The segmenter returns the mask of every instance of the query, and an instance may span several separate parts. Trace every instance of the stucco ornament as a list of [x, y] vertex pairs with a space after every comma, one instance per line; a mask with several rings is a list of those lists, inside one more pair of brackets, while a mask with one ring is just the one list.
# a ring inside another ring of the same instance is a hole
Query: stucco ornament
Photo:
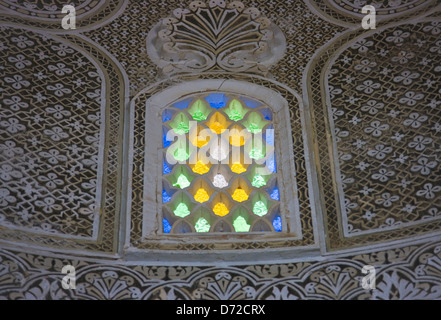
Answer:
[[246, 72], [266, 73], [269, 67], [277, 62], [282, 56], [285, 50], [285, 37], [278, 27], [267, 18], [257, 9], [252, 7], [246, 8], [243, 3], [236, 1], [231, 2], [215, 0], [206, 3], [202, 1], [194, 1], [185, 9], [175, 9], [171, 17], [165, 18], [152, 29], [147, 38], [147, 51], [149, 56], [162, 70], [163, 74], [191, 73], [212, 70], [222, 70], [232, 72]]

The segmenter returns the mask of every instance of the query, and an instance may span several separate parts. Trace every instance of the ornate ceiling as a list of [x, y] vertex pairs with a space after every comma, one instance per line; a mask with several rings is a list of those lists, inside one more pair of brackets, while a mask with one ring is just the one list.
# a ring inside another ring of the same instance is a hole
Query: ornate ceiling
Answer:
[[[0, 1], [0, 287], [0, 299], [309, 299], [440, 299], [441, 147], [441, 36], [441, 1], [372, 1], [377, 9], [377, 30], [363, 30], [361, 9], [367, 1], [333, 0], [295, 1], [123, 1], [77, 1], [77, 30], [61, 29], [62, 1]], [[146, 177], [156, 175], [146, 164], [149, 110], [146, 103], [162, 92], [180, 95], [204, 90], [190, 85], [206, 80], [224, 85], [232, 83], [268, 89], [280, 95], [289, 104], [287, 123], [291, 127], [292, 159], [295, 170], [296, 187], [292, 196], [299, 205], [298, 233], [271, 237], [207, 238], [146, 237], [145, 228], [152, 220], [146, 216], [144, 190], [151, 187]], [[364, 290], [361, 285], [363, 265], [374, 265], [377, 272], [377, 290]], [[77, 290], [62, 289], [62, 266], [69, 264], [76, 268]]]

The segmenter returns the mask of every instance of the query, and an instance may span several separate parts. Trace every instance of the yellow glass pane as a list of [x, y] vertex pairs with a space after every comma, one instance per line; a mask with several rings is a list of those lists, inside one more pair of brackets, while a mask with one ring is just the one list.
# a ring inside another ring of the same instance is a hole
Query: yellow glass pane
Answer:
[[192, 144], [200, 148], [207, 144], [208, 142], [207, 140], [202, 137], [198, 136], [197, 137], [196, 139], [193, 139]]
[[224, 115], [219, 112], [216, 112], [210, 119], [207, 125], [211, 130], [211, 131], [217, 133], [215, 134], [220, 134], [229, 127], [230, 123], [231, 122], [228, 122]]
[[224, 203], [220, 202], [221, 203], [218, 203], [214, 206], [213, 211], [215, 214], [222, 217], [228, 214], [229, 212], [228, 208], [227, 207]]
[[210, 125], [210, 129], [217, 134], [221, 134], [226, 128], [219, 122], [216, 121], [214, 122]]
[[248, 194], [243, 189], [239, 187], [234, 192], [232, 196], [233, 199], [238, 202], [242, 202], [248, 200]]
[[209, 171], [209, 167], [203, 163], [203, 162], [199, 160], [193, 168], [193, 172], [197, 173], [201, 175], [202, 175], [208, 172]]
[[245, 144], [245, 139], [242, 135], [234, 134], [230, 137], [230, 144], [237, 147], [242, 146]]
[[[193, 145], [198, 147], [200, 148], [207, 144], [210, 140], [210, 138], [205, 132], [206, 129], [203, 127], [198, 125], [198, 126], [191, 131], [189, 137], [190, 140]], [[196, 132], [194, 131], [195, 129], [196, 131]]]
[[194, 199], [198, 202], [203, 203], [209, 200], [209, 196], [206, 190], [202, 188], [199, 188], [194, 196]]
[[231, 167], [231, 171], [235, 173], [240, 174], [246, 171], [247, 171], [241, 163], [238, 162], [234, 163]]

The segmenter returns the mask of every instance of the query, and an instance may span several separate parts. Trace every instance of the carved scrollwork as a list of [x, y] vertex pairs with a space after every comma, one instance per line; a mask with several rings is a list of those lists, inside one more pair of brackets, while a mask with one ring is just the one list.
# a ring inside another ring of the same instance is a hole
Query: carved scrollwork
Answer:
[[212, 0], [207, 3], [200, 1], [193, 1], [187, 9], [177, 9], [173, 11], [173, 16], [164, 19], [151, 30], [147, 39], [147, 50], [150, 57], [162, 70], [164, 74], [201, 72], [214, 69], [218, 69], [233, 72], [249, 72], [266, 73], [269, 67], [281, 58], [285, 49], [285, 39], [280, 30], [256, 8], [246, 8], [243, 3], [236, 1], [230, 2], [218, 0]]
[[[103, 102], [101, 97], [105, 90], [101, 73], [89, 59], [69, 44], [39, 33], [3, 26], [1, 31], [3, 36], [0, 49], [3, 53], [2, 61], [0, 115], [0, 226], [46, 234], [70, 236], [92, 237], [98, 211], [98, 201], [94, 198], [100, 183], [98, 175], [101, 160], [99, 142], [104, 128], [100, 109]], [[44, 52], [39, 49], [44, 45], [48, 48]]]

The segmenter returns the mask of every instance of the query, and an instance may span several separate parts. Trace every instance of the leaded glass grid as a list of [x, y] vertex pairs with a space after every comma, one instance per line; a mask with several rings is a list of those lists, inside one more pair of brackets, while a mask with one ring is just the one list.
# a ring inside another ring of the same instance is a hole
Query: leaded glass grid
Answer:
[[244, 96], [225, 93], [212, 92], [199, 95], [186, 96], [171, 104], [162, 113], [163, 129], [162, 226], [163, 233], [179, 234], [192, 233], [282, 232], [283, 226], [279, 207], [280, 197], [276, 159], [273, 114], [271, 107], [255, 99]]

